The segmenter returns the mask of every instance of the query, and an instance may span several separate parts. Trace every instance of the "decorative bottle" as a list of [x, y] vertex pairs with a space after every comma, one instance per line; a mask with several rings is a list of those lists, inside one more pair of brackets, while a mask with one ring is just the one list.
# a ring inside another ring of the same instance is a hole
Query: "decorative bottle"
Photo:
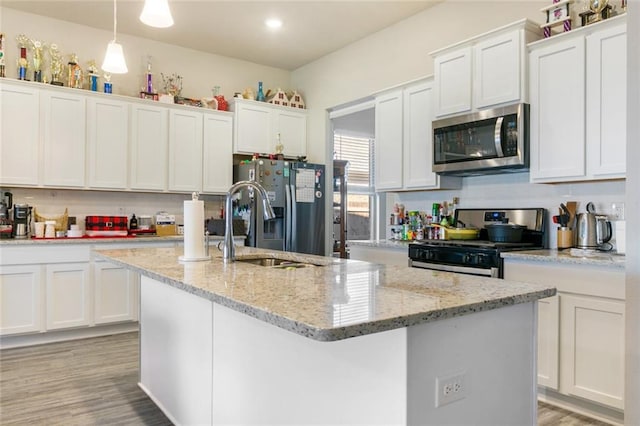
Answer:
[[129, 228], [132, 230], [138, 229], [138, 221], [135, 215], [136, 214], [133, 214], [130, 220]]
[[265, 100], [265, 98], [263, 90], [263, 84], [260, 80], [260, 82], [258, 82], [258, 92], [256, 98], [257, 101], [264, 102]]

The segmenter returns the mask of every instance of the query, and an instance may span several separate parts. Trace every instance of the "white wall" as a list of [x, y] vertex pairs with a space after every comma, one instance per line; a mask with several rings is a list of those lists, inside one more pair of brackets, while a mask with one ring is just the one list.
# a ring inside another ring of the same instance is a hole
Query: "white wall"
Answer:
[[[144, 76], [148, 56], [152, 56], [152, 66], [154, 89], [163, 89], [160, 73], [167, 75], [174, 73], [183, 76], [183, 85], [182, 96], [198, 99], [211, 96], [213, 86], [220, 86], [221, 93], [228, 99], [236, 92], [240, 92], [247, 87], [257, 87], [257, 81], [263, 81], [267, 88], [290, 88], [290, 72], [284, 70], [180, 47], [151, 40], [118, 33], [118, 42], [123, 45], [129, 73], [112, 76], [113, 93], [130, 96], [137, 96], [144, 85]], [[19, 56], [19, 50], [15, 38], [19, 33], [46, 43], [56, 43], [63, 55], [63, 63], [67, 62], [71, 53], [77, 53], [81, 68], [85, 69], [89, 60], [94, 58], [99, 68], [102, 62], [108, 42], [114, 37], [111, 32], [37, 15], [30, 14], [0, 6], [0, 27], [5, 36], [6, 77], [16, 78], [17, 72], [14, 60]], [[99, 85], [102, 92], [102, 78]]]
[[490, 2], [482, 1], [448, 1], [437, 5], [296, 70], [292, 74], [292, 84], [303, 89], [306, 102], [309, 107], [308, 148], [309, 157], [312, 161], [323, 162], [331, 159], [331, 153], [325, 150], [325, 125], [326, 109], [365, 97], [379, 90], [433, 73], [433, 59], [429, 56], [429, 52], [523, 18], [542, 21], [543, 16], [539, 9], [550, 3], [546, 1], [515, 1]]

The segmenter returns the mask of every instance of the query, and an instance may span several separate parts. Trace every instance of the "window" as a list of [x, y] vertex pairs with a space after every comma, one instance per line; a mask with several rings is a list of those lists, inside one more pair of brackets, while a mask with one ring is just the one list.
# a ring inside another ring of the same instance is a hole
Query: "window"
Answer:
[[373, 225], [374, 221], [372, 212], [374, 212], [375, 196], [373, 160], [374, 141], [372, 138], [349, 135], [339, 132], [334, 132], [334, 159], [349, 161], [347, 169], [347, 239], [352, 240], [368, 240], [374, 238]]

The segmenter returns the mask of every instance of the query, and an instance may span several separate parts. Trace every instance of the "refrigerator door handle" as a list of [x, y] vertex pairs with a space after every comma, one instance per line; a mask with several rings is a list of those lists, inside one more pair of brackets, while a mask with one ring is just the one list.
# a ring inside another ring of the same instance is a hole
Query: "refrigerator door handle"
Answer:
[[297, 234], [297, 211], [296, 190], [295, 185], [290, 185], [291, 199], [291, 242], [291, 246], [290, 251], [294, 251], [297, 250], [297, 240], [296, 242]]
[[291, 227], [291, 196], [290, 187], [287, 183], [285, 186], [285, 232], [284, 251], [291, 251], [291, 236], [292, 232]]

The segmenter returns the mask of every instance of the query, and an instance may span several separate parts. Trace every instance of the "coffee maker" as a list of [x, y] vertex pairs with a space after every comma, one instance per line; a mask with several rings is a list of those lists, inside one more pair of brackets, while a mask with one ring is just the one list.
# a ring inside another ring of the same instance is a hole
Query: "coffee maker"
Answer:
[[25, 239], [30, 237], [31, 231], [31, 216], [32, 206], [25, 204], [14, 204], [13, 213], [13, 232], [14, 238], [19, 239]]

